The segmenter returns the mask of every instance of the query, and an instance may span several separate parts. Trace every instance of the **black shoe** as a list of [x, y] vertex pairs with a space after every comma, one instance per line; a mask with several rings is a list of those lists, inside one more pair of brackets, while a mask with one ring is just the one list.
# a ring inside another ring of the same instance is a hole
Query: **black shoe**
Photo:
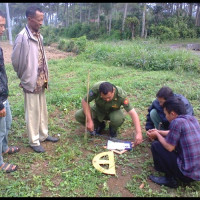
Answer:
[[113, 138], [117, 137], [117, 131], [115, 131], [110, 125], [109, 127], [109, 131], [111, 138]]
[[44, 141], [56, 142], [60, 139], [59, 138], [51, 137], [53, 136], [48, 136]]
[[155, 183], [159, 185], [163, 185], [171, 188], [177, 188], [178, 186], [178, 184], [176, 180], [172, 177], [166, 177], [164, 176], [158, 177], [151, 175], [149, 176], [150, 180], [151, 180]]
[[96, 135], [96, 131], [95, 130], [91, 132], [89, 130], [89, 134], [92, 136], [95, 136]]
[[104, 130], [105, 126], [106, 126], [104, 121], [102, 122], [101, 122], [99, 126], [95, 129], [95, 133], [98, 135], [100, 135], [103, 130]]
[[31, 147], [34, 151], [38, 153], [42, 153], [46, 151], [45, 150], [41, 145], [39, 146], [31, 146]]

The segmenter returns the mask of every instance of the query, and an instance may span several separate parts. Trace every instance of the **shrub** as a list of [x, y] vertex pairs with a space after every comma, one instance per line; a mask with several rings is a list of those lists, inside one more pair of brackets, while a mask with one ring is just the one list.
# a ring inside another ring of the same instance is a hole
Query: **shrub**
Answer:
[[70, 40], [64, 39], [60, 39], [59, 43], [58, 48], [64, 51], [71, 52], [75, 52], [73, 53], [79, 54], [84, 51], [85, 51], [87, 41], [86, 36], [81, 36], [83, 37], [68, 39]]
[[195, 31], [197, 35], [197, 37], [200, 37], [200, 27], [195, 27]]
[[67, 50], [65, 49], [66, 43], [66, 39], [61, 39], [59, 40], [58, 49], [65, 51]]
[[162, 25], [158, 26], [152, 25], [150, 29], [151, 29], [152, 35], [154, 37], [156, 37], [160, 39], [161, 41], [168, 40], [172, 39], [174, 36], [173, 32], [172, 31], [169, 27], [163, 26]]
[[72, 39], [74, 42], [74, 51], [72, 51], [78, 54], [84, 51], [85, 51], [87, 41], [86, 36], [82, 36], [82, 37]]
[[80, 31], [80, 36], [87, 35], [88, 37], [88, 33], [89, 34], [91, 30], [91, 26], [88, 24], [83, 23], [82, 26], [81, 30]]
[[107, 38], [110, 40], [120, 40], [121, 38], [121, 34], [119, 30], [112, 30], [110, 36]]
[[133, 42], [128, 41], [112, 42], [89, 42], [85, 51], [81, 56], [81, 58], [90, 61], [95, 61], [104, 63], [108, 65], [121, 66], [128, 66], [139, 69], [152, 71], [163, 70], [191, 71], [200, 72], [199, 62], [200, 62], [199, 58], [191, 53], [181, 50], [176, 50], [172, 51], [170, 48], [163, 47], [153, 40], [143, 41], [135, 41]]
[[58, 29], [55, 28], [50, 26], [43, 26], [41, 29], [41, 34], [43, 35], [44, 39], [44, 45], [50, 45], [50, 44], [58, 41], [57, 34], [56, 32], [58, 32]]
[[75, 23], [74, 25], [70, 26], [68, 31], [67, 36], [71, 38], [80, 37], [80, 33], [82, 26], [82, 24], [80, 23]]

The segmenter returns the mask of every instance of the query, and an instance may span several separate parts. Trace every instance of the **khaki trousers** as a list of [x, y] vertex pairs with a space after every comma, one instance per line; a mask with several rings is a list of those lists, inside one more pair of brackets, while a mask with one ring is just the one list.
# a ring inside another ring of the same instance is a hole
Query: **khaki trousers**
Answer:
[[29, 139], [29, 142], [30, 146], [38, 146], [40, 145], [40, 141], [44, 141], [47, 138], [48, 134], [48, 114], [47, 110], [46, 99], [45, 95], [44, 90], [42, 92], [38, 94], [28, 93], [24, 93], [24, 100], [25, 118], [27, 131]]
[[[106, 115], [104, 119], [102, 120], [109, 120], [110, 122], [110, 124], [109, 125], [116, 131], [123, 123], [125, 119], [124, 115], [121, 109], [115, 111], [113, 111]], [[85, 117], [86, 119], [83, 109], [78, 110], [75, 114], [75, 119], [84, 126], [85, 126]], [[90, 109], [95, 128], [97, 128], [97, 126], [103, 121], [99, 121], [98, 118], [97, 113], [92, 109]]]

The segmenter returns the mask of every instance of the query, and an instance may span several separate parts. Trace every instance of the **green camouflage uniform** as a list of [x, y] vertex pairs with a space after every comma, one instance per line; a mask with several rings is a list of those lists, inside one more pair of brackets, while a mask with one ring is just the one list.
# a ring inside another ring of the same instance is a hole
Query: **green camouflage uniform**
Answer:
[[[104, 120], [110, 120], [110, 125], [114, 130], [118, 130], [116, 129], [121, 126], [124, 121], [124, 116], [122, 111], [120, 108], [122, 105], [127, 112], [128, 112], [134, 108], [130, 105], [130, 104], [125, 91], [123, 91], [120, 87], [112, 85], [115, 87], [115, 92], [114, 96], [112, 100], [108, 102], [102, 99], [99, 90], [99, 85], [105, 81], [102, 81], [97, 83], [90, 89], [88, 96], [88, 103], [89, 103], [94, 100], [95, 100], [95, 104], [91, 107], [91, 113], [94, 124], [94, 128], [98, 128], [96, 127]], [[76, 120], [85, 126], [85, 115], [83, 109], [81, 109], [76, 112], [75, 116]], [[84, 99], [87, 103], [87, 94], [84, 98]]]

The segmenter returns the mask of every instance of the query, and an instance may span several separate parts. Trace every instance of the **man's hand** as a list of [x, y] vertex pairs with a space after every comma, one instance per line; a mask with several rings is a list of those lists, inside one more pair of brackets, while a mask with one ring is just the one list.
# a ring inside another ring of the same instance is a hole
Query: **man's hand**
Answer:
[[88, 120], [87, 123], [87, 130], [91, 132], [94, 131], [94, 124], [92, 120]]
[[147, 135], [150, 140], [152, 141], [156, 139], [157, 138], [157, 134], [159, 134], [159, 133], [157, 129], [151, 129], [147, 131]]
[[4, 107], [1, 111], [0, 109], [0, 117], [5, 117], [6, 115], [6, 109]]
[[135, 139], [134, 145], [138, 145], [138, 144], [142, 143], [143, 139], [142, 134], [136, 134]]

